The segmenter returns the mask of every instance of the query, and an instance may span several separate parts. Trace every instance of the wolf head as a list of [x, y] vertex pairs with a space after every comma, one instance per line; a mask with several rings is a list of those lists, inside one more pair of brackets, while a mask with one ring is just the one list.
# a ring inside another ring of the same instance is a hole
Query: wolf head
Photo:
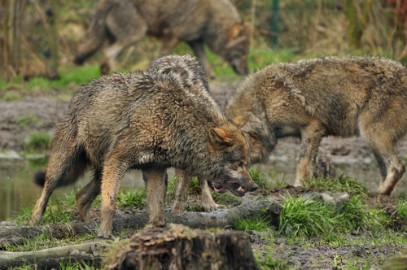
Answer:
[[246, 192], [256, 190], [258, 187], [251, 178], [246, 168], [249, 161], [249, 149], [245, 138], [236, 125], [229, 123], [219, 127], [213, 128], [209, 130], [209, 144], [208, 146], [211, 159], [209, 162], [208, 174], [206, 179], [211, 179], [210, 183], [213, 189], [218, 192], [223, 192], [227, 190], [231, 191], [235, 196], [243, 196]]
[[249, 73], [248, 66], [249, 39], [248, 31], [246, 26], [242, 23], [234, 24], [234, 25], [228, 29], [227, 40], [226, 44], [223, 49], [223, 56], [226, 61], [231, 65], [235, 72], [241, 75], [246, 75]]

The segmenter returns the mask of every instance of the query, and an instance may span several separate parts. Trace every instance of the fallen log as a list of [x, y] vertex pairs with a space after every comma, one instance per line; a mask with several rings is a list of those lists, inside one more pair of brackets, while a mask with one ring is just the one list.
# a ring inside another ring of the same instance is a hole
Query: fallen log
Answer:
[[[251, 219], [261, 214], [270, 221], [270, 225], [278, 226], [281, 207], [279, 203], [274, 199], [270, 197], [260, 197], [246, 196], [247, 198], [240, 205], [227, 209], [220, 209], [209, 213], [197, 212], [185, 212], [177, 215], [166, 212], [166, 219], [168, 223], [182, 224], [194, 228], [226, 227], [231, 225], [238, 219]], [[40, 235], [48, 235], [53, 238], [61, 239], [81, 234], [95, 234], [98, 224], [97, 220], [87, 222], [74, 222], [67, 224], [53, 224], [41, 226], [0, 226], [0, 249], [5, 249], [10, 245], [21, 245], [27, 239], [33, 238]], [[131, 228], [137, 229], [145, 226], [148, 222], [148, 213], [145, 211], [122, 211], [118, 210], [113, 223], [113, 230], [116, 234], [121, 230]]]
[[62, 264], [75, 262], [84, 263], [95, 266], [100, 266], [103, 259], [110, 244], [105, 240], [99, 240], [91, 242], [68, 246], [57, 247], [35, 251], [15, 252], [8, 252], [6, 251], [0, 252], [0, 269], [8, 269], [25, 265], [35, 265], [34, 269], [59, 269]]
[[139, 233], [133, 236], [129, 242], [122, 246], [119, 251], [109, 257], [105, 264], [105, 269], [115, 270], [124, 269], [136, 269], [140, 270], [155, 269], [236, 269], [255, 270], [260, 269], [256, 263], [251, 249], [248, 234], [244, 232], [234, 231], [228, 231], [214, 234], [201, 230], [192, 230], [181, 225], [172, 224], [164, 228], [160, 228], [148, 226]]

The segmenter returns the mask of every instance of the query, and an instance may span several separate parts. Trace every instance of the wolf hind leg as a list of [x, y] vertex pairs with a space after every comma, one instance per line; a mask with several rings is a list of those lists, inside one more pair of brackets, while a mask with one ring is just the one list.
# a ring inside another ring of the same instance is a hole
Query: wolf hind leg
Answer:
[[159, 168], [153, 168], [148, 170], [143, 170], [143, 178], [145, 182], [147, 193], [147, 199], [149, 207], [149, 213], [150, 217], [149, 219], [150, 223], [156, 226], [160, 227], [165, 226], [164, 210], [165, 206], [165, 198], [166, 194], [168, 177], [165, 169]]
[[183, 170], [179, 169], [175, 169], [176, 183], [176, 187], [175, 198], [171, 212], [175, 214], [177, 214], [181, 213], [185, 211], [187, 199], [188, 199], [188, 189], [191, 183], [192, 177], [192, 176], [188, 174]]
[[109, 12], [106, 21], [107, 27], [114, 38], [115, 42], [114, 42], [103, 50], [103, 61], [100, 68], [102, 74], [106, 74], [115, 69], [116, 67], [116, 60], [119, 54], [125, 49], [141, 40], [146, 34], [148, 26], [145, 20], [133, 6], [134, 5], [130, 4], [124, 2], [117, 6]]
[[378, 162], [379, 167], [380, 171], [382, 177], [380, 185], [377, 191], [380, 194], [386, 195], [390, 195], [396, 185], [401, 179], [405, 171], [405, 168], [399, 158], [394, 144], [382, 141], [372, 142], [368, 142], [372, 148]]
[[85, 160], [83, 151], [79, 149], [76, 145], [64, 146], [64, 148], [60, 147], [55, 151], [51, 155], [48, 164], [46, 172], [46, 176], [44, 186], [40, 197], [35, 204], [33, 212], [31, 216], [31, 223], [38, 224], [42, 217], [47, 205], [49, 199], [55, 188], [59, 186], [61, 182], [64, 182], [64, 178], [68, 177], [78, 177], [82, 174], [86, 167], [84, 164]]
[[76, 202], [80, 217], [85, 221], [89, 221], [91, 217], [89, 211], [93, 201], [100, 194], [101, 188], [101, 170], [99, 169], [95, 169], [91, 181], [76, 194]]
[[302, 186], [302, 181], [308, 178], [313, 175], [313, 166], [317, 157], [319, 145], [325, 132], [325, 130], [320, 121], [315, 119], [310, 121], [308, 125], [301, 131], [301, 147], [297, 165], [296, 175], [296, 179], [294, 185], [297, 187]]

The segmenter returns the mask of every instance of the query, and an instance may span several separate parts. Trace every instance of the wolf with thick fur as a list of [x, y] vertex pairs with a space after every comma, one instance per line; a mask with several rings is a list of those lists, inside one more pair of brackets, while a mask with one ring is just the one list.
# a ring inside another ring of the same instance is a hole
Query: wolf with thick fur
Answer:
[[295, 185], [300, 186], [302, 181], [312, 175], [319, 144], [324, 136], [346, 136], [361, 135], [372, 149], [380, 169], [381, 181], [378, 194], [390, 194], [404, 173], [405, 169], [397, 154], [396, 143], [406, 133], [407, 127], [407, 69], [399, 63], [388, 59], [365, 57], [325, 57], [292, 63], [271, 65], [251, 75], [244, 82], [227, 106], [226, 113], [231, 118], [243, 116], [248, 119], [242, 130], [248, 137], [250, 142], [251, 162], [261, 161], [268, 157], [279, 138], [290, 136], [301, 136], [301, 147], [297, 167]]
[[246, 168], [249, 157], [247, 141], [239, 129], [240, 124], [229, 121], [221, 112], [218, 106], [208, 94], [206, 77], [198, 63], [191, 57], [169, 56], [158, 60], [157, 65], [163, 60], [173, 64], [161, 73], [152, 68], [145, 72], [125, 75], [119, 74], [104, 76], [80, 88], [71, 100], [67, 116], [58, 126], [53, 140], [50, 158], [45, 174], [45, 183], [42, 193], [35, 206], [31, 217], [34, 222], [39, 222], [45, 210], [49, 197], [59, 182], [63, 182], [65, 177], [78, 177], [88, 166], [93, 172], [93, 178], [77, 195], [76, 202], [81, 217], [87, 220], [91, 203], [100, 192], [101, 196], [101, 223], [98, 236], [105, 237], [112, 237], [112, 223], [120, 180], [128, 169], [141, 169], [146, 185], [151, 224], [158, 226], [165, 225], [164, 209], [167, 180], [166, 168], [173, 167], [183, 170], [189, 175], [196, 175], [202, 179], [212, 179], [217, 189], [228, 189], [237, 196], [243, 196], [245, 192], [255, 190], [257, 186], [250, 177]]
[[159, 56], [168, 55], [179, 42], [186, 42], [201, 62], [206, 71], [210, 69], [203, 46], [207, 44], [213, 52], [227, 61], [238, 74], [243, 75], [248, 74], [247, 60], [249, 47], [249, 38], [247, 29], [234, 5], [228, 0], [197, 0], [193, 1], [175, 0], [162, 1], [158, 0], [141, 1], [137, 0], [100, 0], [96, 9], [96, 13], [91, 26], [75, 57], [75, 63], [81, 64], [101, 47], [106, 39], [110, 44], [103, 51], [103, 62], [101, 66], [101, 72], [105, 74], [114, 69], [117, 56], [125, 49], [141, 40], [147, 35], [160, 38], [162, 43]]

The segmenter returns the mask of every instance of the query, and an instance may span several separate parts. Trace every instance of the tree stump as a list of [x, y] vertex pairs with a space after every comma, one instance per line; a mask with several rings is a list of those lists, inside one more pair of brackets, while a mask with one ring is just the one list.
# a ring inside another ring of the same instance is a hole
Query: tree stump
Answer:
[[134, 235], [127, 244], [124, 244], [117, 253], [109, 256], [105, 264], [105, 269], [138, 269], [142, 270], [151, 269], [206, 269], [210, 270], [221, 269], [260, 269], [256, 263], [250, 245], [249, 237], [246, 233], [237, 231], [228, 231], [213, 234], [207, 231], [199, 230], [193, 230], [184, 226], [175, 224], [171, 224], [163, 228], [148, 226], [142, 231]]

